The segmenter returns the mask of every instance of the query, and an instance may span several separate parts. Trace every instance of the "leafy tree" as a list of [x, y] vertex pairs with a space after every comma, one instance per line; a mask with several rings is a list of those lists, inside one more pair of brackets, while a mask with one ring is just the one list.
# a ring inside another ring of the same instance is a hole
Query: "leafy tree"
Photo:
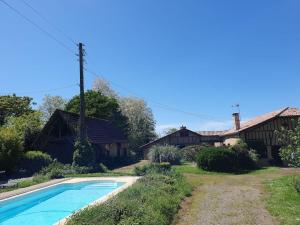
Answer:
[[12, 116], [21, 116], [21, 115], [30, 113], [33, 111], [32, 108], [32, 98], [25, 96], [21, 97], [14, 94], [12, 95], [8, 95], [0, 96], [0, 125], [4, 124], [7, 117]]
[[[117, 125], [117, 126], [125, 131], [125, 134], [127, 131], [127, 120], [126, 116], [122, 115], [118, 102], [115, 98], [105, 96], [100, 93], [100, 92], [90, 90], [85, 93], [86, 115], [92, 117], [94, 117], [111, 121]], [[68, 111], [78, 113], [80, 112], [80, 96], [76, 95], [67, 103], [65, 109]]]
[[136, 153], [139, 154], [138, 150], [140, 146], [152, 140], [156, 137], [155, 130], [155, 123], [153, 115], [151, 109], [147, 105], [145, 101], [141, 99], [130, 97], [120, 98], [119, 101], [122, 114], [128, 118], [128, 122], [129, 128], [128, 130], [129, 148]]
[[92, 88], [95, 91], [99, 92], [103, 95], [109, 97], [118, 98], [118, 96], [116, 92], [112, 89], [109, 82], [103, 78], [98, 77], [94, 80]]
[[0, 127], [0, 170], [4, 170], [7, 174], [13, 171], [16, 167], [19, 162], [22, 155], [22, 141], [15, 129], [11, 128], [8, 128]]
[[281, 159], [287, 161], [289, 166], [298, 167], [300, 166], [300, 119], [299, 119], [295, 128], [293, 129], [289, 129], [282, 127], [281, 130], [277, 131], [276, 130], [276, 134], [280, 143], [283, 145], [280, 149], [280, 153]]
[[42, 113], [42, 118], [44, 122], [48, 121], [49, 119], [56, 109], [64, 109], [66, 102], [67, 101], [60, 96], [55, 96], [45, 95], [43, 99], [43, 101], [39, 108], [39, 109]]
[[5, 127], [10, 128], [15, 130], [21, 140], [23, 144], [24, 149], [27, 150], [33, 149], [33, 143], [40, 131], [42, 127], [41, 116], [41, 112], [37, 111], [31, 113], [22, 115], [17, 117], [11, 116], [7, 118], [7, 123], [6, 121]]
[[91, 167], [95, 166], [95, 152], [90, 142], [87, 139], [81, 143], [80, 141], [76, 141], [74, 146], [73, 161], [73, 165], [75, 166], [79, 166], [79, 167], [83, 166], [87, 167]]
[[176, 128], [168, 128], [166, 129], [165, 129], [163, 133], [165, 134], [163, 135], [168, 135], [173, 133], [179, 130]]

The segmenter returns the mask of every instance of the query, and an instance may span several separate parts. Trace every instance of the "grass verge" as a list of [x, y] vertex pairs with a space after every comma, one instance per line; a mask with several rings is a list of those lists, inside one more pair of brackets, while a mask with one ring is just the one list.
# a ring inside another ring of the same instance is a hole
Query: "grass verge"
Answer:
[[186, 182], [183, 176], [175, 172], [169, 172], [164, 174], [149, 174], [140, 179], [132, 186], [119, 194], [102, 205], [94, 206], [86, 209], [72, 216], [66, 225], [114, 225], [118, 224], [127, 225], [166, 225], [170, 224], [179, 207], [180, 203], [183, 198], [191, 193], [191, 187]]
[[300, 194], [296, 190], [293, 184], [293, 176], [285, 176], [265, 183], [266, 189], [267, 190], [266, 205], [270, 213], [280, 221], [280, 224], [289, 225], [293, 225], [300, 224]]

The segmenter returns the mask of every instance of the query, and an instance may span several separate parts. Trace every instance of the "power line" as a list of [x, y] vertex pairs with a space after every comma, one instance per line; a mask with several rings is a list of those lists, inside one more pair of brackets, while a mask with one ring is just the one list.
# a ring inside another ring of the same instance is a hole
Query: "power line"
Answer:
[[[67, 50], [71, 52], [72, 54], [77, 55], [77, 54], [73, 52], [73, 50], [66, 45], [49, 32], [40, 26], [23, 14], [18, 10], [9, 4], [4, 0], [0, 0], [0, 1], [25, 20], [30, 23], [46, 35], [50, 37], [52, 39]], [[173, 107], [150, 99], [146, 99], [149, 101], [166, 110], [179, 112], [182, 113], [192, 116], [199, 117], [203, 118], [204, 117], [214, 118], [208, 115], [207, 115], [190, 112]], [[24, 0], [21, 0], [24, 4], [32, 10], [41, 18], [47, 23], [53, 27], [56, 30], [62, 34], [74, 44], [76, 44], [76, 42], [70, 36], [65, 33], [59, 28], [52, 23], [44, 16], [37, 10], [29, 4]], [[136, 96], [139, 97], [139, 95], [125, 87], [114, 82], [108, 79], [106, 79], [114, 85], [123, 89], [130, 93], [131, 93]], [[99, 77], [96, 73], [88, 69], [84, 68], [84, 70], [93, 75], [96, 77]], [[58, 89], [54, 89], [46, 90], [47, 91], [53, 91], [62, 89], [60, 88], [56, 88]], [[44, 91], [39, 91], [35, 92], [30, 92], [33, 93], [46, 92]], [[145, 99], [147, 98], [143, 97], [141, 97]]]
[[[129, 93], [133, 94], [135, 96], [140, 97], [147, 100], [147, 101], [151, 102], [157, 106], [157, 107], [170, 111], [177, 112], [192, 116], [200, 118], [207, 117], [205, 118], [210, 118], [214, 120], [218, 120], [223, 121], [224, 118], [220, 118], [209, 116], [211, 115], [200, 114], [183, 110], [178, 108], [161, 103], [152, 99], [146, 98], [121, 85], [109, 79], [108, 80], [105, 76], [101, 76], [103, 77], [115, 86], [119, 87], [119, 88], [123, 89]], [[95, 72], [89, 69], [85, 68], [84, 70], [95, 77], [100, 77]]]
[[[72, 87], [78, 86], [78, 84], [72, 84], [70, 85], [69, 85], [61, 87], [50, 89], [45, 90], [33, 91], [28, 91], [18, 92], [18, 94], [28, 94], [41, 93], [50, 92], [66, 89], [68, 89]], [[5, 94], [10, 95], [8, 94], [13, 94], [16, 92], [1, 92], [1, 94]]]
[[61, 41], [59, 40], [49, 32], [33, 21], [23, 14], [18, 10], [9, 4], [4, 0], [0, 0], [2, 3], [6, 5], [6, 6], [17, 14], [28, 22], [34, 26], [43, 33], [49, 37], [60, 45], [68, 51], [76, 55], [70, 47], [69, 47]]
[[74, 44], [77, 45], [77, 42], [69, 35], [57, 26], [54, 24], [41, 13], [35, 8], [27, 2], [24, 0], [19, 0], [21, 1], [28, 7], [37, 15], [49, 25], [58, 32], [62, 34], [63, 36]]

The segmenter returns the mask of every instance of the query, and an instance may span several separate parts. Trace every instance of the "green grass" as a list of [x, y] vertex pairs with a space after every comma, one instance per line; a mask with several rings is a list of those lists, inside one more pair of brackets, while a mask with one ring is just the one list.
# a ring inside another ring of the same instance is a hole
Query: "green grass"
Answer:
[[16, 184], [16, 186], [7, 188], [0, 189], [0, 193], [11, 191], [18, 189], [27, 187], [38, 184], [46, 182], [50, 180], [47, 176], [43, 176], [40, 175], [36, 176], [35, 176], [31, 179], [26, 179], [21, 181]]
[[185, 179], [178, 173], [171, 172], [164, 174], [150, 174], [145, 176], [139, 180], [132, 186], [117, 195], [103, 204], [87, 208], [77, 214], [73, 215], [66, 225], [113, 225], [117, 224], [128, 225], [166, 225], [170, 224], [179, 207], [180, 202], [186, 195], [190, 194], [191, 190], [190, 186], [186, 183]]
[[[178, 172], [184, 174], [184, 173], [189, 174], [208, 175], [233, 175], [234, 173], [215, 172], [206, 171], [202, 169], [197, 167], [197, 165], [190, 163], [184, 163], [181, 165], [177, 165], [172, 167]], [[267, 173], [275, 173], [279, 171], [279, 168], [277, 167], [264, 167], [256, 170], [250, 171], [246, 171], [236, 174], [244, 174], [257, 175]]]
[[267, 192], [266, 203], [267, 208], [271, 214], [279, 220], [282, 225], [300, 225], [300, 194], [296, 192], [296, 190], [292, 183], [293, 179], [293, 176], [285, 176], [265, 183]]
[[118, 176], [130, 176], [134, 175], [132, 173], [128, 173], [118, 172], [108, 171], [110, 172], [100, 173], [95, 173], [79, 174], [68, 174], [64, 176], [67, 177], [75, 177], [73, 178], [78, 177], [101, 177]]

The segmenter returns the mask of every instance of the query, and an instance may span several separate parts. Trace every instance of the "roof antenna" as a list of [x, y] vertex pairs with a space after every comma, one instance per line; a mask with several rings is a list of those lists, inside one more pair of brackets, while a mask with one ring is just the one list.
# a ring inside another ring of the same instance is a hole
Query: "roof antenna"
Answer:
[[239, 113], [240, 119], [241, 117], [240, 108], [240, 104], [238, 103], [236, 104], [235, 104], [230, 107], [235, 108], [236, 108], [238, 113]]

